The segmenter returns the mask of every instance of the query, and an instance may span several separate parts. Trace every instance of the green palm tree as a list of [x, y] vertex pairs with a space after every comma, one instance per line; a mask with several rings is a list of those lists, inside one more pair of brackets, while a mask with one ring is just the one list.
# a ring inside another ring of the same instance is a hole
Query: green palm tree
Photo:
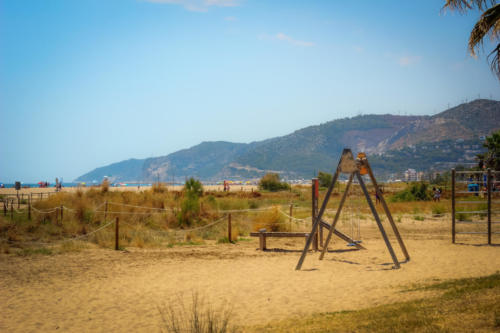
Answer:
[[494, 170], [500, 170], [500, 131], [498, 131], [487, 137], [483, 145], [483, 146], [489, 150], [483, 154], [479, 154], [477, 155], [479, 162], [479, 168], [490, 168]]
[[[476, 9], [484, 11], [471, 32], [468, 44], [468, 49], [472, 56], [476, 57], [479, 49], [482, 45], [485, 37], [490, 36], [491, 40], [500, 40], [500, 4], [497, 4], [497, 0], [445, 0], [446, 2], [444, 8], [447, 8], [464, 12], [468, 10]], [[491, 51], [488, 57], [492, 57], [490, 65], [492, 70], [500, 81], [500, 43]]]

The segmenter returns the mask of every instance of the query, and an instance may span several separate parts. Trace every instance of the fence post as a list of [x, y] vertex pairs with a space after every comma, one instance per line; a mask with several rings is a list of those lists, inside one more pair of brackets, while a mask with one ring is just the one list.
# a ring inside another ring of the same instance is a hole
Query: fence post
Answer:
[[18, 205], [17, 209], [19, 210], [20, 208], [20, 198], [18, 193], [17, 195], [17, 207]]
[[57, 207], [55, 208], [56, 218], [56, 225], [59, 225], [59, 207]]
[[[313, 226], [316, 219], [318, 196], [319, 191], [318, 184], [319, 186], [318, 178], [313, 178], [312, 181], [312, 224]], [[318, 232], [316, 232], [313, 236], [313, 243], [312, 241], [313, 249], [314, 251], [318, 251]], [[321, 229], [321, 224], [320, 227]]]
[[231, 217], [231, 213], [229, 213], [228, 216], [228, 224], [227, 228], [228, 232], [228, 240], [231, 244], [232, 242], [232, 232]]
[[452, 184], [452, 213], [451, 211], [452, 217], [452, 242], [454, 245], [455, 241], [455, 196], [455, 181], [456, 173], [454, 167], [452, 170], [451, 180]]
[[491, 245], [491, 237], [492, 231], [491, 224], [491, 198], [492, 186], [491, 176], [492, 178], [491, 170], [492, 169], [488, 168], [487, 173], [487, 211], [488, 231], [488, 245]]
[[116, 217], [115, 224], [115, 250], [119, 250], [119, 217]]
[[4, 216], [8, 215], [7, 214], [7, 209], [6, 200], [4, 200], [3, 205]]
[[28, 198], [28, 220], [31, 220], [31, 200], [32, 199]]
[[11, 220], [13, 220], [13, 198], [11, 201], [10, 208], [11, 216]]
[[63, 206], [62, 204], [60, 207], [60, 211], [61, 225], [63, 222], [63, 209], [64, 211]]
[[289, 211], [289, 215], [290, 231], [292, 231], [292, 224], [293, 208], [293, 204], [290, 204]]
[[33, 194], [34, 193], [30, 192], [29, 197], [30, 202], [32, 202], [32, 198]]
[[106, 199], [105, 204], [104, 218], [104, 222], [106, 222], [107, 214], [108, 206], [108, 202]]

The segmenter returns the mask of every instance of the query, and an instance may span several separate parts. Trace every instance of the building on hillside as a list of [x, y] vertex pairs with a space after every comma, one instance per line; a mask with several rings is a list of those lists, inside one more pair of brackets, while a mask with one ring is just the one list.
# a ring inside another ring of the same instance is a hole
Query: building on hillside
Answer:
[[414, 169], [410, 169], [412, 168], [408, 169], [404, 172], [405, 182], [419, 181], [419, 179], [417, 171]]

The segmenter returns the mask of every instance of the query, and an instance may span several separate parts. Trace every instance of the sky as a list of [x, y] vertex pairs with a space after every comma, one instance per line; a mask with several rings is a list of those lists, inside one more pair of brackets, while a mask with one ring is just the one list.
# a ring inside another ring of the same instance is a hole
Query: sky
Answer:
[[478, 97], [500, 100], [500, 84], [490, 70], [486, 56], [493, 47], [488, 41], [477, 59], [467, 53], [467, 39], [479, 13], [460, 14], [441, 10], [445, 0], [352, 1], [170, 0], [0, 0], [0, 182], [10, 183], [17, 180], [25, 182], [52, 181], [57, 177], [70, 181], [92, 169], [131, 158], [145, 158], [165, 155], [207, 141], [251, 142], [288, 134], [298, 129], [336, 119], [366, 114], [430, 115]]

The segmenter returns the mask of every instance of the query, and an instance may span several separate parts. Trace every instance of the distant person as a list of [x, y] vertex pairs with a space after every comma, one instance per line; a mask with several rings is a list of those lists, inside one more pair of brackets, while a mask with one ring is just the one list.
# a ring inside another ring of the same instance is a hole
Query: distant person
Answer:
[[438, 202], [440, 202], [441, 192], [442, 192], [440, 188], [433, 188], [434, 193], [433, 200], [433, 201]]

